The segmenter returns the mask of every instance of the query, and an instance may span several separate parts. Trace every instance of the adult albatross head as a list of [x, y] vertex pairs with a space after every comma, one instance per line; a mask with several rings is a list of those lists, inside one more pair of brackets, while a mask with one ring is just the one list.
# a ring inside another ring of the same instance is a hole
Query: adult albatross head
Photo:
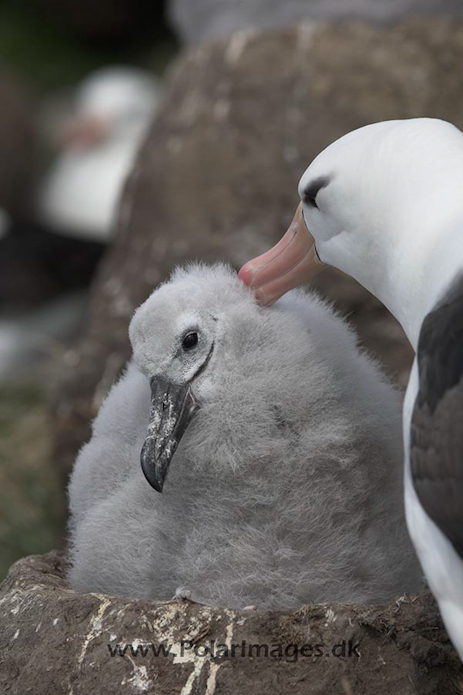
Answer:
[[326, 263], [352, 276], [381, 300], [399, 319], [413, 344], [431, 295], [435, 295], [435, 265], [446, 236], [461, 228], [463, 177], [463, 139], [459, 130], [449, 123], [434, 118], [383, 122], [363, 127], [344, 136], [322, 151], [303, 174], [299, 184], [300, 205], [287, 232], [277, 245], [264, 254], [248, 262], [240, 271], [240, 279], [255, 289], [260, 304], [269, 305], [290, 289], [311, 279], [312, 275]]

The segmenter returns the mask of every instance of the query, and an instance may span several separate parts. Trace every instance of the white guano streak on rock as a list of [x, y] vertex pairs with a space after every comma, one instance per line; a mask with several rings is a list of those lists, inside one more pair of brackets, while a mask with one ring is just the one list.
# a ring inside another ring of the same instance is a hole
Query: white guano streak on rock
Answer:
[[[209, 674], [206, 686], [205, 695], [214, 695], [217, 683], [217, 674], [222, 665], [223, 664], [210, 663]], [[225, 609], [225, 613], [230, 619], [226, 629], [225, 643], [230, 651], [233, 639], [233, 628], [235, 615], [232, 611]]]
[[97, 636], [101, 633], [102, 625], [102, 617], [107, 608], [110, 603], [110, 599], [106, 597], [103, 597], [97, 612], [92, 618], [90, 622], [90, 627], [83, 644], [81, 652], [78, 659], [78, 666], [81, 667], [87, 651], [89, 643]]
[[330, 623], [335, 622], [336, 620], [336, 616], [334, 612], [331, 608], [327, 608], [325, 614], [326, 619], [325, 626], [326, 627], [328, 627]]
[[205, 695], [214, 695], [217, 683], [216, 684], [216, 679], [217, 673], [221, 666], [221, 664], [210, 663], [210, 669], [208, 679], [206, 684], [206, 688]]
[[316, 21], [305, 21], [298, 24], [297, 29], [297, 47], [299, 51], [303, 52], [307, 52], [312, 48], [313, 42], [313, 38], [319, 27]]
[[235, 33], [230, 40], [225, 52], [225, 59], [228, 64], [233, 67], [239, 62], [249, 41], [256, 32], [251, 29], [245, 29]]
[[8, 603], [14, 607], [9, 609], [11, 614], [15, 615], [19, 612], [22, 601], [23, 601], [24, 595], [22, 592], [18, 591], [16, 593], [10, 594], [6, 594], [6, 596], [0, 600], [0, 606], [4, 603]]
[[[192, 649], [182, 655], [181, 652], [181, 644], [178, 642], [174, 642], [174, 646], [176, 653], [173, 662], [175, 664], [179, 664], [192, 663], [193, 667], [181, 691], [180, 695], [190, 695], [195, 681], [200, 678], [202, 670], [210, 660], [210, 655], [198, 656]], [[200, 621], [198, 621], [196, 626], [192, 624], [192, 634], [183, 636], [183, 639], [187, 640], [195, 637], [195, 632], [199, 633], [200, 629]]]
[[193, 685], [197, 678], [199, 678], [202, 670], [207, 662], [209, 661], [208, 657], [198, 657], [194, 655], [195, 660], [193, 664], [193, 669], [190, 673], [186, 682], [181, 691], [180, 695], [190, 695]]
[[152, 684], [152, 682], [148, 674], [146, 666], [138, 666], [130, 656], [131, 655], [126, 654], [125, 657], [128, 658], [131, 663], [133, 668], [133, 672], [130, 678], [128, 678], [126, 682], [127, 682], [138, 692], [147, 692]]
[[225, 611], [226, 615], [231, 619], [226, 629], [226, 638], [225, 643], [230, 651], [233, 639], [233, 629], [235, 616], [234, 612], [226, 609]]
[[[200, 678], [203, 669], [207, 663], [210, 668], [206, 686], [205, 695], [214, 695], [216, 687], [216, 677], [221, 664], [212, 664], [210, 655], [198, 656], [192, 649], [181, 654], [181, 645], [176, 632], [176, 614], [179, 609], [179, 605], [167, 606], [162, 617], [153, 622], [153, 627], [158, 640], [172, 645], [172, 650], [175, 654], [173, 661], [174, 665], [192, 664], [193, 667], [179, 695], [190, 695], [196, 680]], [[192, 640], [200, 634], [205, 622], [199, 617], [191, 620], [189, 633], [181, 636], [181, 640]], [[225, 642], [230, 650], [233, 638], [233, 626], [235, 615], [233, 611], [225, 609], [224, 613], [230, 619], [226, 629], [226, 635]], [[205, 607], [205, 614], [206, 620], [210, 620], [210, 611]]]
[[221, 98], [214, 103], [213, 110], [213, 116], [214, 120], [219, 121], [223, 121], [228, 117], [230, 110], [231, 106], [231, 102], [227, 99]]

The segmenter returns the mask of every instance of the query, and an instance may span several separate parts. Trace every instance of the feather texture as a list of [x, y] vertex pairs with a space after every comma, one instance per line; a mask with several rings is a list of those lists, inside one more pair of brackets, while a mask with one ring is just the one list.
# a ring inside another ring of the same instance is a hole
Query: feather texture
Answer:
[[[402, 449], [399, 397], [374, 362], [359, 350], [352, 329], [315, 295], [294, 290], [269, 309], [262, 309], [228, 266], [193, 265], [179, 270], [137, 310], [130, 328], [134, 357], [120, 381], [113, 386], [93, 425], [93, 436], [77, 458], [69, 490], [71, 513], [70, 533], [71, 583], [78, 590], [169, 600], [178, 586], [188, 586], [195, 601], [237, 607], [255, 603], [259, 608], [293, 609], [304, 603], [329, 601], [378, 602], [398, 593], [419, 588], [420, 573], [405, 527], [402, 497]], [[147, 484], [140, 467], [140, 453], [147, 432], [150, 407], [149, 376], [171, 370], [175, 332], [193, 319], [214, 332], [214, 351], [210, 361], [194, 385], [201, 407], [186, 432], [173, 459], [162, 495]]]

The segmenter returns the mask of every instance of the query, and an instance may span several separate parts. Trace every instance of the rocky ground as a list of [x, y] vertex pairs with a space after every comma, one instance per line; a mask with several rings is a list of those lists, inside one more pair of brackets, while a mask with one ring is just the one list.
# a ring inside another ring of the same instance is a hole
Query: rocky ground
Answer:
[[463, 685], [463, 669], [444, 632], [434, 601], [429, 595], [395, 597], [388, 605], [374, 607], [337, 604], [305, 606], [293, 613], [234, 611], [183, 602], [128, 601], [124, 599], [93, 594], [78, 594], [70, 589], [63, 576], [65, 569], [62, 558], [56, 552], [43, 556], [25, 558], [14, 565], [0, 590], [0, 691], [14, 695], [89, 695], [133, 695], [147, 693], [194, 695], [234, 695], [247, 693], [251, 695], [332, 695], [458, 695]]

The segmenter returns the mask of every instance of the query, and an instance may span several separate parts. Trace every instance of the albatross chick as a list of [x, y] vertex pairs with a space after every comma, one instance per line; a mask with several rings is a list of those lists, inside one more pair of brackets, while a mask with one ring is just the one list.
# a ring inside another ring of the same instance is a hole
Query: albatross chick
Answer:
[[180, 268], [137, 309], [129, 329], [134, 354], [123, 377], [111, 390], [94, 423], [92, 438], [78, 456], [70, 485], [72, 585], [77, 590], [169, 600], [179, 586], [188, 587], [194, 601], [240, 608], [254, 603], [259, 609], [294, 609], [302, 604], [327, 601], [377, 602], [420, 586], [419, 570], [406, 532], [402, 502], [400, 408], [396, 393], [375, 364], [357, 349], [356, 337], [347, 324], [316, 296], [295, 290], [268, 309], [259, 307], [252, 293], [226, 265]]

